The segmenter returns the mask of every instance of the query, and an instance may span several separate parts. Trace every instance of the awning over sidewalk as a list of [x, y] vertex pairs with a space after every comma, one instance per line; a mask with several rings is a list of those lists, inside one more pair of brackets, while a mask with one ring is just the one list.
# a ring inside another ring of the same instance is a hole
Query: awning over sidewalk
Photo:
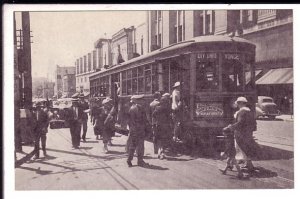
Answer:
[[279, 84], [293, 84], [293, 68], [282, 68], [278, 69], [272, 69], [266, 73], [266, 74], [256, 81], [256, 84], [259, 85]]

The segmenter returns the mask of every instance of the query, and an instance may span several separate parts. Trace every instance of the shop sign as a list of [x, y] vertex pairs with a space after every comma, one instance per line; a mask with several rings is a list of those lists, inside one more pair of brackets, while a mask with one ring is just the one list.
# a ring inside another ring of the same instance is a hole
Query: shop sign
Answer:
[[223, 116], [224, 110], [223, 112], [223, 107], [221, 103], [205, 103], [200, 102], [202, 103], [196, 103], [196, 108], [195, 112], [197, 117], [219, 117]]

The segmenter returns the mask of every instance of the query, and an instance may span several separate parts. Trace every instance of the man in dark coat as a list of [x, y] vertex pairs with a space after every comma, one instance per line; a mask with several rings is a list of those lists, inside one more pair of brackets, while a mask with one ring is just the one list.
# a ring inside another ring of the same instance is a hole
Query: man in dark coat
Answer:
[[153, 117], [153, 113], [156, 107], [159, 105], [161, 96], [160, 92], [155, 92], [153, 96], [154, 96], [154, 100], [150, 103], [150, 114], [149, 114], [151, 118], [151, 122], [153, 134], [153, 142], [154, 150], [154, 154], [158, 154], [157, 139], [157, 124], [154, 119]]
[[143, 166], [141, 167], [148, 165], [144, 162], [143, 158], [144, 154], [144, 140], [146, 135], [149, 130], [147, 130], [147, 126], [149, 129], [149, 121], [148, 123], [146, 112], [144, 108], [141, 104], [141, 100], [143, 97], [143, 95], [135, 95], [131, 97], [131, 99], [132, 105], [129, 110], [129, 141], [130, 139], [129, 146], [129, 153], [127, 161], [128, 166], [132, 168], [132, 164], [131, 162], [133, 158], [135, 150], [137, 150], [138, 166]]
[[89, 109], [89, 106], [87, 102], [85, 102], [84, 97], [84, 96], [85, 95], [81, 94], [79, 96], [80, 101], [79, 102], [79, 109], [81, 109], [80, 112], [82, 112], [81, 123], [83, 133], [82, 134], [81, 139], [85, 142], [86, 142], [86, 138], [87, 128], [88, 115], [86, 111]]
[[75, 149], [79, 149], [80, 143], [81, 124], [83, 112], [83, 109], [79, 108], [79, 106], [78, 99], [74, 99], [76, 98], [72, 99], [72, 106], [70, 111], [69, 112], [68, 116], [68, 120], [70, 127], [70, 131], [72, 142], [72, 147]]
[[154, 122], [157, 126], [156, 139], [157, 139], [158, 149], [158, 158], [160, 159], [164, 159], [165, 157], [165, 150], [168, 143], [168, 140], [170, 136], [171, 128], [171, 124], [172, 120], [171, 115], [171, 109], [169, 105], [169, 98], [170, 97], [166, 96], [161, 98], [160, 103], [161, 104], [157, 105], [152, 115], [153, 117]]
[[47, 156], [46, 151], [46, 136], [48, 124], [48, 116], [44, 110], [43, 111], [43, 106], [41, 103], [37, 103], [36, 107], [36, 111], [33, 112], [33, 117], [34, 123], [33, 121], [34, 131], [35, 146], [34, 144], [35, 157], [33, 158], [38, 159], [39, 157], [40, 143], [40, 139], [42, 144], [42, 149], [45, 157]]

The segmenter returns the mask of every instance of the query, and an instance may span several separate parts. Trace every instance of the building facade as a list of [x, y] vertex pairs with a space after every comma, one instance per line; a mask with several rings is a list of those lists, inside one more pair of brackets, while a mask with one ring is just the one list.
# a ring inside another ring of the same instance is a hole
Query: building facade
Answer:
[[149, 53], [148, 52], [148, 27], [146, 22], [144, 22], [136, 27], [133, 31], [133, 39], [132, 43], [133, 47], [133, 57], [135, 57]]
[[147, 21], [149, 33], [149, 52], [183, 41], [189, 40], [195, 37], [209, 35], [235, 35], [249, 40], [256, 45], [256, 82], [258, 95], [265, 95], [273, 97], [282, 112], [289, 112], [289, 106], [288, 101], [292, 101], [293, 97], [293, 21], [292, 10], [184, 10], [156, 11], [148, 11]]
[[70, 66], [61, 66], [57, 65], [55, 72], [55, 80], [54, 95], [58, 97], [56, 98], [61, 98], [63, 95], [63, 79], [65, 75], [75, 75], [75, 73], [76, 67]]
[[119, 31], [112, 36], [112, 47], [111, 51], [112, 55], [112, 65], [116, 65], [125, 61], [129, 60], [133, 58], [133, 35], [134, 27], [132, 26], [128, 28], [124, 28]]
[[63, 97], [71, 97], [76, 91], [76, 83], [75, 74], [66, 74], [63, 76], [62, 87], [62, 93]]

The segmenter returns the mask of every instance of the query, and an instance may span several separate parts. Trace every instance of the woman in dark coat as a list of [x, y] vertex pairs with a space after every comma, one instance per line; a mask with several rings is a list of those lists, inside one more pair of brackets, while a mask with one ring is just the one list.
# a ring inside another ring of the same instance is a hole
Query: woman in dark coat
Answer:
[[171, 130], [171, 124], [172, 120], [171, 115], [171, 110], [169, 104], [169, 97], [162, 97], [159, 105], [155, 107], [155, 108], [152, 115], [154, 122], [157, 126], [157, 134], [156, 136], [158, 148], [158, 158], [160, 159], [164, 159], [165, 155], [165, 149], [167, 145]]

